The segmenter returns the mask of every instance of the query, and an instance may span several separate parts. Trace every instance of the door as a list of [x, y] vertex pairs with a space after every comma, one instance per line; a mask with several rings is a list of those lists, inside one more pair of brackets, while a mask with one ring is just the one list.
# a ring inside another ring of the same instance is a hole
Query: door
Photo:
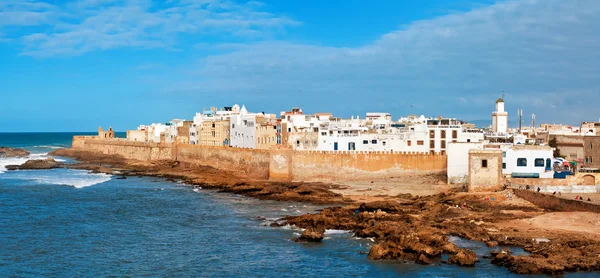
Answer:
[[355, 143], [353, 142], [349, 142], [348, 145], [348, 150], [352, 151], [355, 150]]
[[338, 149], [338, 142], [334, 142], [334, 150], [337, 151]]
[[595, 182], [595, 176], [591, 175], [587, 175], [583, 177], [584, 184], [582, 185], [593, 185], [597, 184]]

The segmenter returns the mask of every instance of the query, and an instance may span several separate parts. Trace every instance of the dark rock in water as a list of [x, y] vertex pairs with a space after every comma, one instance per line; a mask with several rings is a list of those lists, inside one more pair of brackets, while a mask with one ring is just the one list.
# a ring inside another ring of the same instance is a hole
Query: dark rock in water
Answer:
[[320, 242], [323, 240], [324, 236], [325, 229], [321, 229], [310, 227], [309, 226], [297, 240], [296, 238], [296, 242]]
[[31, 153], [23, 149], [18, 149], [6, 147], [0, 147], [0, 158], [15, 157], [24, 157], [29, 155]]
[[453, 264], [461, 266], [474, 266], [475, 264], [478, 260], [475, 252], [474, 252], [470, 250], [462, 249], [457, 254], [450, 257], [448, 261], [448, 264]]
[[64, 163], [58, 162], [52, 158], [47, 158], [49, 159], [41, 160], [29, 160], [23, 164], [21, 165], [10, 165], [6, 166], [7, 171], [8, 170], [37, 170], [48, 169], [61, 168], [63, 164]]
[[421, 254], [416, 261], [417, 263], [425, 265], [428, 265], [432, 263], [424, 254]]
[[125, 176], [119, 176], [115, 178], [119, 180], [127, 179], [127, 177]]

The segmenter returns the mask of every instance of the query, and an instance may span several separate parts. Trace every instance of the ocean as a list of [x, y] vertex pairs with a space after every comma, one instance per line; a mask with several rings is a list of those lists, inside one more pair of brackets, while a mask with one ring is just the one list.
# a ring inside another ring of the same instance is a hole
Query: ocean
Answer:
[[[472, 277], [504, 277], [515, 276], [503, 268], [494, 266], [484, 257], [490, 250], [484, 244], [453, 238], [458, 245], [469, 247], [477, 252], [481, 261], [474, 269], [441, 264], [426, 266], [411, 263], [370, 261], [365, 257], [373, 243], [370, 239], [359, 239], [344, 231], [328, 231], [322, 243], [296, 243], [292, 240], [299, 236], [301, 231], [290, 227], [274, 228], [267, 226], [271, 221], [284, 216], [314, 212], [324, 207], [298, 203], [262, 201], [242, 196], [196, 189], [181, 183], [146, 177], [131, 177], [121, 180], [105, 174], [93, 174], [80, 170], [61, 169], [34, 171], [6, 171], [5, 165], [24, 163], [26, 159], [0, 159], [0, 277], [349, 277]], [[0, 146], [24, 148], [32, 152], [31, 158], [36, 159], [48, 157], [47, 153], [57, 148], [69, 147], [73, 133], [0, 133]], [[590, 273], [567, 275], [589, 277]]]

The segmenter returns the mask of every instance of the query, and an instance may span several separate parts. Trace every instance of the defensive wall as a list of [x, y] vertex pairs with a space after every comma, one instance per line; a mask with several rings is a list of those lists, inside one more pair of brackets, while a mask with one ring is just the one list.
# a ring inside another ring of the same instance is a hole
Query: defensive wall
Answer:
[[559, 198], [552, 195], [545, 194], [536, 192], [532, 190], [512, 189], [515, 195], [532, 203], [542, 208], [543, 208], [555, 211], [563, 211], [567, 212], [576, 211], [586, 211], [600, 213], [600, 206], [595, 204], [587, 203], [582, 201]]
[[378, 179], [403, 175], [408, 173], [419, 174], [442, 173], [446, 171], [447, 159], [446, 155], [399, 152], [323, 151], [295, 151], [287, 149], [275, 149], [265, 150], [163, 143], [132, 142], [117, 138], [109, 140], [103, 139], [93, 136], [74, 136], [72, 147], [76, 149], [111, 155], [120, 155], [128, 159], [145, 161], [168, 160], [175, 160], [192, 164], [209, 166], [219, 169], [240, 171], [256, 178], [285, 181], [344, 181]]
[[568, 193], [600, 193], [600, 173], [589, 173], [579, 172], [574, 175], [570, 175], [563, 179], [551, 179], [529, 178], [510, 178], [510, 183], [512, 188], [520, 188], [525, 189], [528, 185], [533, 191], [540, 187], [540, 192], [549, 193], [557, 192]]

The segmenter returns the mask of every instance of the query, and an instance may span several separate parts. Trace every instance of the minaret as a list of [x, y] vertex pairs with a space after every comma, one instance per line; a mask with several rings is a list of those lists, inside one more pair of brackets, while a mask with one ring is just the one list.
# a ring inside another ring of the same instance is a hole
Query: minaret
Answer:
[[504, 100], [500, 97], [496, 102], [496, 109], [497, 110], [492, 113], [492, 131], [493, 133], [506, 134], [508, 130], [508, 114], [505, 110], [504, 104]]

